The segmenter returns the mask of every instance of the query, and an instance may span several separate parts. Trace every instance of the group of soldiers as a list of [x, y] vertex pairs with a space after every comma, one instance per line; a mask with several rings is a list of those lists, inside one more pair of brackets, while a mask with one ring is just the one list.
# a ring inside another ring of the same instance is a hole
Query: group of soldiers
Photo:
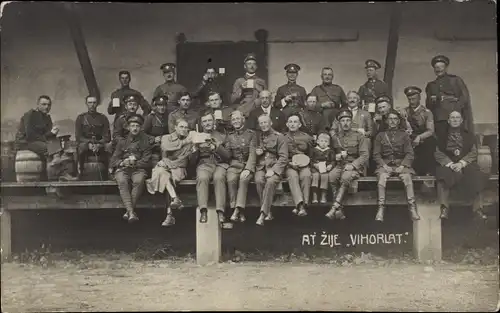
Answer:
[[[301, 66], [289, 63], [285, 68], [288, 83], [278, 88], [273, 99], [265, 80], [256, 75], [257, 63], [255, 55], [249, 54], [244, 60], [245, 75], [236, 80], [229, 96], [224, 93], [214, 68], [207, 69], [200, 84], [192, 94], [175, 80], [177, 67], [171, 63], [160, 65], [166, 82], [156, 88], [150, 105], [141, 93], [130, 87], [131, 75], [127, 70], [118, 73], [121, 87], [112, 93], [107, 113], [114, 116], [112, 134], [107, 116], [97, 111], [98, 98], [92, 95], [85, 97], [88, 111], [77, 116], [75, 128], [77, 147], [78, 173], [82, 173], [84, 165], [89, 156], [100, 156], [117, 183], [126, 211], [123, 218], [131, 222], [138, 220], [134, 208], [143, 191], [165, 193], [167, 214], [162, 226], [175, 225], [174, 211], [184, 206], [176, 191], [177, 183], [195, 174], [200, 223], [206, 223], [210, 181], [214, 184], [216, 210], [221, 223], [226, 221], [226, 196], [229, 195], [230, 220], [244, 222], [249, 181], [254, 180], [261, 205], [258, 226], [273, 219], [271, 208], [276, 191], [281, 189], [281, 179], [287, 179], [294, 205], [293, 214], [306, 217], [309, 203], [327, 203], [330, 189], [333, 195], [332, 205], [326, 216], [331, 219], [344, 219], [343, 204], [346, 191], [354, 179], [374, 173], [378, 176], [378, 209], [375, 220], [384, 221], [386, 181], [391, 176], [398, 176], [405, 185], [410, 217], [414, 220], [419, 219], [411, 175], [436, 175], [438, 196], [441, 204], [441, 218], [448, 218], [448, 196], [451, 188], [461, 188], [476, 199], [484, 181], [476, 162], [477, 152], [472, 125], [470, 101], [467, 88], [462, 79], [447, 72], [450, 61], [446, 56], [439, 55], [430, 60], [437, 78], [426, 85], [426, 103], [421, 102], [422, 89], [413, 85], [404, 89], [409, 105], [401, 110], [394, 110], [387, 84], [376, 76], [381, 66], [376, 60], [366, 60], [365, 65], [367, 80], [358, 90], [345, 93], [342, 87], [333, 83], [333, 68], [326, 67], [321, 70], [322, 83], [308, 92], [296, 82]], [[40, 96], [37, 108], [29, 111], [22, 118], [16, 140], [18, 150], [30, 150], [38, 154], [47, 167], [50, 179], [77, 180], [76, 175], [70, 175], [65, 145], [57, 145], [58, 128], [53, 126], [49, 113], [52, 104], [49, 96]], [[474, 210], [485, 219], [479, 201], [475, 201]], [[140, 107], [143, 115], [136, 113]]]

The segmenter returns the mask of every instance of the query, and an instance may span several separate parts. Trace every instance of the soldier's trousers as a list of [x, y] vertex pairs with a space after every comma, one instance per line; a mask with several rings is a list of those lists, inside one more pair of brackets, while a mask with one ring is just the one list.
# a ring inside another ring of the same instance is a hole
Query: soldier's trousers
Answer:
[[434, 138], [430, 137], [422, 142], [418, 145], [414, 147], [415, 158], [412, 166], [414, 169], [417, 175], [423, 176], [429, 174], [434, 176], [437, 165], [438, 165], [435, 159], [434, 154], [436, 147]]
[[343, 200], [346, 191], [352, 182], [360, 177], [360, 173], [356, 170], [346, 171], [344, 170], [344, 166], [338, 165], [331, 171], [331, 184], [339, 184], [340, 186], [336, 195], [335, 202], [341, 204]]
[[267, 215], [269, 214], [273, 202], [276, 189], [277, 185], [281, 181], [281, 177], [274, 175], [270, 177], [265, 177], [266, 172], [264, 170], [260, 170], [255, 172], [255, 181], [257, 192], [259, 196], [261, 203], [261, 211]]
[[86, 162], [89, 156], [97, 156], [100, 162], [104, 163], [107, 168], [108, 166], [109, 160], [112, 154], [112, 150], [111, 143], [106, 144], [100, 149], [95, 153], [89, 150], [88, 143], [80, 143], [77, 150], [78, 156], [78, 163], [79, 169], [82, 173], [84, 163]]
[[209, 192], [209, 185], [211, 180], [213, 180], [215, 195], [216, 210], [224, 211], [225, 207], [226, 197], [226, 169], [220, 166], [213, 164], [203, 163], [198, 166], [196, 170], [196, 175], [197, 187], [196, 187], [198, 203], [199, 208], [208, 208]]
[[124, 169], [118, 169], [115, 174], [115, 179], [118, 185], [120, 195], [127, 212], [133, 211], [137, 202], [143, 191], [145, 183], [146, 175], [146, 171], [143, 169], [136, 169], [126, 168]]
[[335, 178], [333, 174], [333, 169], [329, 172], [323, 173], [321, 173], [313, 169], [312, 174], [312, 180], [311, 187], [315, 188], [319, 188], [323, 190], [327, 190], [328, 188], [329, 183], [333, 183]]
[[291, 168], [287, 168], [285, 173], [295, 206], [304, 201], [304, 204], [308, 204], [309, 200], [310, 191], [312, 176], [311, 172], [309, 167], [304, 167], [297, 170]]
[[394, 172], [388, 173], [383, 167], [379, 167], [376, 172], [378, 180], [378, 199], [379, 205], [384, 205], [386, 197], [385, 198], [386, 185], [387, 179], [392, 176], [398, 176], [405, 186], [407, 199], [409, 203], [415, 201], [414, 188], [413, 189], [412, 174], [414, 174], [413, 169], [407, 168], [405, 167], [401, 173], [396, 173], [394, 170], [397, 167], [393, 167], [393, 171]]
[[251, 179], [253, 175], [251, 174], [245, 179], [241, 178], [240, 175], [243, 169], [239, 169], [234, 167], [229, 167], [227, 171], [227, 182], [229, 198], [230, 207], [233, 208], [239, 207], [240, 208], [245, 208], [248, 190], [248, 186]]

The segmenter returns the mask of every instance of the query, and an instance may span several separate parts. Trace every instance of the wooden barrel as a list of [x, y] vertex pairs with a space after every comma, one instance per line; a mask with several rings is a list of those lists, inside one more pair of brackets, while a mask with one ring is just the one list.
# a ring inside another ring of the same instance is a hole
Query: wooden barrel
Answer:
[[6, 182], [11, 182], [16, 180], [15, 165], [15, 160], [16, 152], [14, 146], [14, 142], [4, 141], [1, 144], [1, 173], [0, 180]]
[[478, 150], [478, 155], [477, 162], [481, 171], [484, 173], [491, 174], [492, 162], [490, 147], [486, 146], [480, 146]]
[[108, 180], [108, 171], [104, 163], [100, 160], [99, 156], [89, 156], [86, 161], [83, 165], [82, 174], [81, 172], [80, 180], [87, 181], [101, 181]]
[[17, 182], [25, 182], [40, 181], [43, 171], [43, 165], [41, 160], [39, 156], [35, 153], [31, 151], [27, 150], [21, 150], [17, 152], [15, 160], [15, 166], [16, 178]]

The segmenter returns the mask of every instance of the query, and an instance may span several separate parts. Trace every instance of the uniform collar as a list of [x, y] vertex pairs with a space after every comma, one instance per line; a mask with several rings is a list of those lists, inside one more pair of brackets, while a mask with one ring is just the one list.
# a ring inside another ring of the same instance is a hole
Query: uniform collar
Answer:
[[262, 111], [266, 113], [270, 113], [271, 111], [271, 106], [270, 106], [266, 108], [265, 109], [262, 105], [261, 107]]
[[420, 104], [414, 109], [410, 107], [411, 110], [415, 113], [419, 113], [421, 111], [425, 110], [425, 107], [421, 104]]
[[256, 75], [256, 73], [251, 74], [247, 73], [245, 73], [244, 77], [247, 79], [254, 78], [258, 77]]
[[287, 84], [287, 85], [292, 86], [296, 86], [297, 84], [297, 82], [292, 82], [288, 81]]

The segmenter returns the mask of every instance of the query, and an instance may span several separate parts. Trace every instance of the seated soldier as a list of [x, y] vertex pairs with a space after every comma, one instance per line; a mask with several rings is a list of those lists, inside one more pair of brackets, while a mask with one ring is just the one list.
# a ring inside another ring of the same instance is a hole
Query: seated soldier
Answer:
[[273, 129], [271, 117], [266, 114], [262, 114], [258, 119], [258, 124], [261, 131], [257, 133], [256, 150], [257, 159], [256, 163], [255, 184], [261, 203], [260, 215], [256, 223], [257, 225], [264, 226], [264, 220], [272, 220], [271, 208], [276, 190], [277, 185], [281, 182], [281, 177], [288, 163], [288, 146], [286, 137]]
[[178, 101], [179, 107], [173, 111], [168, 115], [168, 125], [169, 133], [173, 133], [177, 124], [176, 120], [181, 118], [187, 121], [190, 130], [196, 130], [196, 127], [199, 115], [197, 110], [190, 107], [192, 102], [191, 95], [187, 92], [181, 92], [179, 95], [179, 99]]
[[318, 134], [327, 130], [328, 126], [328, 119], [321, 113], [316, 110], [317, 106], [317, 97], [310, 94], [306, 96], [306, 104], [304, 109], [300, 111], [304, 122], [302, 126], [301, 130], [316, 138]]
[[463, 125], [463, 119], [461, 115], [457, 110], [450, 113], [448, 121], [449, 126], [445, 138], [437, 138], [437, 148], [435, 152], [435, 157], [439, 165], [436, 170], [437, 190], [438, 197], [441, 207], [441, 219], [447, 219], [449, 212], [449, 197], [450, 189], [455, 189], [467, 199], [474, 199], [473, 206], [473, 210], [479, 218], [483, 219], [487, 218], [481, 206], [480, 192], [483, 190], [489, 175], [481, 172], [477, 163], [477, 155], [476, 140], [474, 134], [469, 132]]
[[312, 164], [312, 181], [311, 186], [313, 194], [313, 198], [312, 203], [318, 203], [318, 192], [321, 191], [320, 202], [323, 204], [327, 202], [327, 198], [328, 186], [330, 182], [334, 182], [332, 177], [333, 173], [332, 169], [335, 165], [335, 152], [330, 147], [331, 138], [329, 134], [325, 132], [321, 132], [318, 136], [316, 145], [312, 152], [311, 162]]
[[201, 122], [204, 134], [210, 134], [210, 139], [202, 143], [194, 142], [194, 151], [191, 156], [193, 164], [196, 164], [196, 178], [197, 184], [196, 188], [197, 194], [198, 206], [200, 210], [200, 223], [207, 223], [207, 212], [209, 196], [209, 185], [211, 180], [213, 180], [215, 195], [216, 208], [220, 224], [224, 223], [225, 219], [224, 215], [226, 199], [226, 171], [229, 166], [227, 163], [230, 157], [229, 153], [225, 147], [226, 135], [220, 133], [215, 130], [215, 119], [210, 110], [201, 113]]
[[[388, 125], [386, 120], [388, 115], [392, 108], [392, 101], [390, 97], [384, 95], [379, 97], [375, 100], [377, 112], [374, 116], [373, 119], [374, 124], [373, 125], [374, 132], [373, 137], [380, 132], [386, 130]], [[413, 133], [412, 132], [411, 126], [407, 120], [403, 119], [400, 127], [404, 130], [409, 134]]]
[[245, 128], [245, 122], [244, 115], [238, 110], [231, 112], [231, 123], [234, 130], [228, 134], [226, 147], [230, 154], [229, 168], [227, 170], [227, 180], [230, 208], [234, 210], [230, 220], [235, 222], [239, 221], [242, 222], [246, 221], [243, 210], [245, 209], [248, 190], [248, 185], [255, 171], [256, 157], [255, 151], [256, 147], [256, 132], [252, 130]]
[[168, 134], [168, 130], [166, 110], [168, 100], [166, 96], [158, 96], [153, 99], [152, 103], [152, 107], [153, 111], [145, 117], [144, 125], [143, 129], [145, 134], [151, 136], [150, 140], [150, 144], [153, 146], [152, 151], [152, 166], [153, 168], [161, 157], [162, 154], [160, 146], [162, 136]]
[[414, 86], [406, 87], [404, 91], [410, 105], [403, 110], [402, 115], [410, 124], [413, 131], [410, 136], [415, 154], [415, 159], [413, 164], [416, 174], [421, 176], [434, 174], [436, 166], [434, 155], [436, 145], [436, 141], [434, 135], [434, 121], [432, 112], [425, 107], [421, 102], [421, 89]]
[[109, 144], [111, 139], [110, 131], [110, 127], [108, 119], [104, 114], [97, 112], [98, 101], [96, 96], [86, 96], [86, 104], [89, 112], [82, 113], [76, 118], [75, 125], [75, 134], [77, 146], [79, 173], [83, 173], [83, 167], [88, 157], [93, 155], [100, 158], [107, 168], [109, 163], [109, 154], [111, 153]]
[[288, 164], [285, 172], [293, 199], [295, 206], [293, 213], [299, 216], [306, 216], [307, 214], [306, 209], [309, 199], [312, 176], [310, 168], [310, 164], [298, 164], [294, 162], [293, 158], [295, 155], [302, 154], [308, 156], [312, 155], [313, 139], [310, 135], [299, 130], [302, 125], [300, 117], [297, 113], [293, 113], [288, 117], [287, 124], [288, 132], [284, 134], [287, 138], [288, 148]]
[[123, 140], [127, 138], [129, 133], [128, 126], [128, 121], [127, 121], [130, 116], [135, 116], [138, 109], [138, 99], [136, 95], [131, 95], [124, 98], [125, 105], [125, 111], [120, 114], [116, 119], [113, 125], [112, 140], [112, 150], [113, 152], [119, 140]]
[[146, 171], [150, 168], [151, 150], [151, 146], [149, 143], [149, 136], [140, 130], [143, 123], [143, 117], [137, 114], [127, 116], [128, 129], [129, 133], [125, 139], [120, 138], [110, 161], [110, 165], [115, 171], [115, 179], [118, 185], [119, 192], [124, 205], [126, 209], [126, 213], [122, 217], [130, 222], [134, 222], [139, 219], [134, 211], [137, 202], [143, 190], [146, 177]]
[[163, 193], [166, 189], [167, 193], [167, 215], [161, 226], [170, 226], [175, 224], [175, 219], [172, 210], [182, 208], [182, 203], [175, 189], [176, 184], [186, 178], [187, 173], [186, 169], [188, 164], [188, 159], [191, 154], [193, 145], [192, 140], [194, 135], [194, 131], [189, 132], [187, 121], [178, 118], [174, 133], [162, 136], [161, 141], [161, 149], [162, 157], [153, 169], [151, 178], [146, 181], [146, 186], [149, 193], [153, 194], [157, 192]]
[[[333, 146], [335, 153], [336, 165], [331, 176], [332, 187], [334, 196], [334, 202], [330, 211], [325, 215], [331, 219], [337, 218], [340, 219], [346, 219], [342, 207], [342, 202], [346, 191], [352, 182], [363, 175], [366, 164], [369, 158], [369, 139], [351, 128], [352, 117], [352, 113], [349, 109], [344, 109], [339, 112], [338, 118], [340, 125], [340, 131], [333, 139]], [[336, 192], [337, 185], [340, 181], [340, 186]]]
[[413, 186], [412, 176], [416, 172], [411, 168], [414, 157], [413, 150], [410, 137], [401, 127], [402, 118], [397, 110], [391, 110], [387, 115], [386, 121], [388, 125], [385, 131], [378, 133], [374, 141], [373, 158], [377, 165], [376, 173], [378, 178], [378, 211], [375, 219], [382, 222], [384, 219], [385, 201], [386, 185], [387, 179], [392, 176], [398, 176], [405, 185], [407, 199], [412, 220], [419, 220], [420, 216], [418, 215]]
[[[232, 127], [230, 121], [230, 113], [234, 110], [230, 107], [224, 107], [221, 98], [220, 93], [213, 91], [209, 93], [208, 99], [206, 103], [206, 107], [208, 107], [215, 118], [215, 124], [216, 122], [215, 130], [221, 133], [226, 134], [231, 131], [232, 131]], [[198, 121], [198, 126], [201, 130], [201, 123], [202, 122]]]

